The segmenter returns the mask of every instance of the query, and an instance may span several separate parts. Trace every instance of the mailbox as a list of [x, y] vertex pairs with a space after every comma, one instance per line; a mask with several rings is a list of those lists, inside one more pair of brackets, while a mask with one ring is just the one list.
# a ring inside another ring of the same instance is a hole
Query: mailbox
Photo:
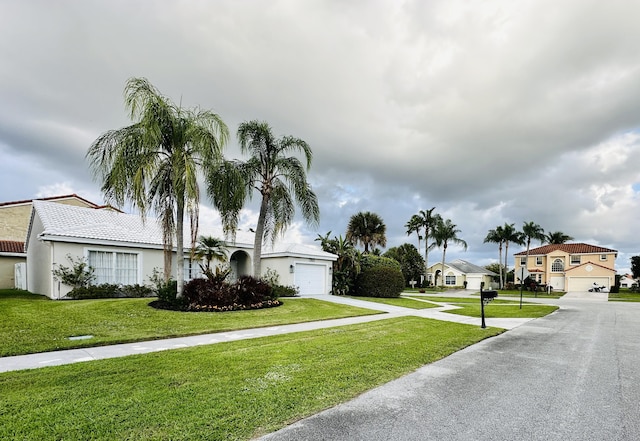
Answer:
[[481, 328], [486, 328], [484, 306], [490, 302], [498, 296], [498, 292], [494, 290], [486, 291], [481, 290], [481, 300], [480, 304], [481, 308]]
[[492, 291], [483, 291], [481, 292], [481, 296], [482, 300], [492, 300], [498, 296], [498, 292], [494, 290], [490, 290]]

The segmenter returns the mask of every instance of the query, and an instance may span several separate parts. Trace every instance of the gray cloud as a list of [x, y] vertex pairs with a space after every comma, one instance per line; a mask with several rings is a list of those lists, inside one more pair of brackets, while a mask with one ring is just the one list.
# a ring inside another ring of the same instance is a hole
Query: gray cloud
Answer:
[[[315, 154], [310, 177], [321, 203], [322, 217], [318, 232], [295, 226], [295, 238], [311, 242], [318, 233], [343, 234], [350, 216], [361, 209], [378, 212], [387, 223], [390, 246], [416, 239], [405, 235], [404, 224], [414, 212], [434, 206], [457, 224], [470, 248], [465, 254], [455, 249], [449, 254], [483, 264], [498, 258], [493, 245], [482, 243], [487, 230], [505, 222], [538, 221], [546, 230], [562, 230], [576, 238], [621, 250], [618, 266], [628, 268], [628, 257], [640, 252], [634, 221], [638, 215], [640, 82], [640, 31], [635, 18], [640, 15], [640, 6], [626, 1], [489, 1], [481, 5], [460, 1], [409, 2], [179, 1], [156, 3], [120, 1], [0, 1], [0, 107], [1, 201], [29, 198], [46, 189], [70, 188], [81, 194], [100, 195], [83, 158], [87, 148], [101, 132], [129, 124], [121, 95], [127, 77], [145, 76], [165, 94], [186, 107], [200, 106], [220, 113], [233, 133], [242, 120], [268, 120], [277, 135], [294, 135], [309, 141]], [[226, 154], [238, 157], [237, 145], [233, 139]]]

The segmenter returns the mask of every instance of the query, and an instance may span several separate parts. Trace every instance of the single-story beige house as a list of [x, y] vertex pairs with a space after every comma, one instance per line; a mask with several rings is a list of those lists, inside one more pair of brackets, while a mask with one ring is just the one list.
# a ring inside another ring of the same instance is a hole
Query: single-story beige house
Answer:
[[[142, 220], [141, 216], [113, 211], [71, 206], [42, 201], [33, 201], [33, 205], [25, 248], [27, 259], [27, 290], [56, 299], [62, 298], [72, 289], [55, 280], [52, 273], [55, 265], [71, 266], [67, 256], [86, 259], [95, 270], [96, 283], [129, 284], [148, 284], [154, 271], [162, 271], [164, 259], [161, 229], [155, 219]], [[303, 245], [282, 245], [264, 251], [262, 267], [264, 273], [270, 268], [278, 272], [281, 284], [298, 286], [301, 295], [327, 294], [331, 291], [332, 264], [338, 256]], [[245, 240], [227, 243], [229, 262], [233, 278], [251, 273], [253, 257], [253, 241]], [[176, 275], [176, 264], [184, 265], [186, 280], [200, 275], [198, 264], [187, 259], [180, 264], [174, 257], [172, 273]], [[185, 255], [190, 256], [187, 248]]]
[[444, 285], [452, 287], [462, 287], [466, 284], [466, 289], [473, 290], [480, 290], [481, 284], [484, 281], [484, 288], [489, 289], [492, 285], [493, 278], [496, 274], [484, 268], [461, 259], [457, 259], [451, 262], [445, 262], [444, 271], [441, 262], [433, 265], [428, 268], [427, 272], [431, 281], [435, 281], [440, 287], [442, 274], [444, 274]]
[[[516, 276], [520, 268], [525, 267], [533, 280], [541, 284], [550, 285], [554, 290], [567, 292], [574, 291], [587, 291], [595, 285], [609, 288], [615, 284], [615, 260], [617, 256], [617, 251], [603, 247], [582, 243], [567, 243], [565, 244], [551, 244], [529, 250], [528, 260], [526, 250], [515, 254], [514, 268]], [[516, 284], [521, 281], [516, 277]]]

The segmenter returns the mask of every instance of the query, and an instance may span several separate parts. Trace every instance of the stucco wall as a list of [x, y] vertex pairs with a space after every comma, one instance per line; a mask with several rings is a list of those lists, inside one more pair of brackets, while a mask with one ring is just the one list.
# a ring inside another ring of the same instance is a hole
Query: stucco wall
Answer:
[[37, 237], [43, 230], [43, 225], [39, 218], [36, 216], [33, 223], [31, 239], [27, 245], [27, 289], [31, 292], [51, 297], [52, 295], [51, 253], [50, 248], [48, 243], [38, 240]]
[[15, 284], [14, 276], [15, 274], [15, 263], [26, 262], [26, 258], [21, 257], [5, 256], [0, 256], [0, 289], [14, 288]]

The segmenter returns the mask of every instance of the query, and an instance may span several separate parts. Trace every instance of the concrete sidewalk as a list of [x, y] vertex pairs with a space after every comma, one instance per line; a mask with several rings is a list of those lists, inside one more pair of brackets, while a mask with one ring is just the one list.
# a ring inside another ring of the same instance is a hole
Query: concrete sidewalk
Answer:
[[[419, 310], [330, 295], [312, 297], [320, 300], [360, 307], [384, 312], [380, 314], [269, 327], [174, 338], [131, 343], [66, 350], [0, 358], [0, 372], [4, 372], [67, 364], [139, 354], [246, 339], [256, 338], [335, 327], [405, 316], [413, 316], [466, 324], [480, 326], [481, 318], [450, 314], [445, 311], [458, 308], [450, 305], [437, 308]], [[488, 318], [484, 321], [488, 327], [496, 327], [506, 329], [512, 329], [534, 319], [522, 318], [515, 319], [499, 318]]]

